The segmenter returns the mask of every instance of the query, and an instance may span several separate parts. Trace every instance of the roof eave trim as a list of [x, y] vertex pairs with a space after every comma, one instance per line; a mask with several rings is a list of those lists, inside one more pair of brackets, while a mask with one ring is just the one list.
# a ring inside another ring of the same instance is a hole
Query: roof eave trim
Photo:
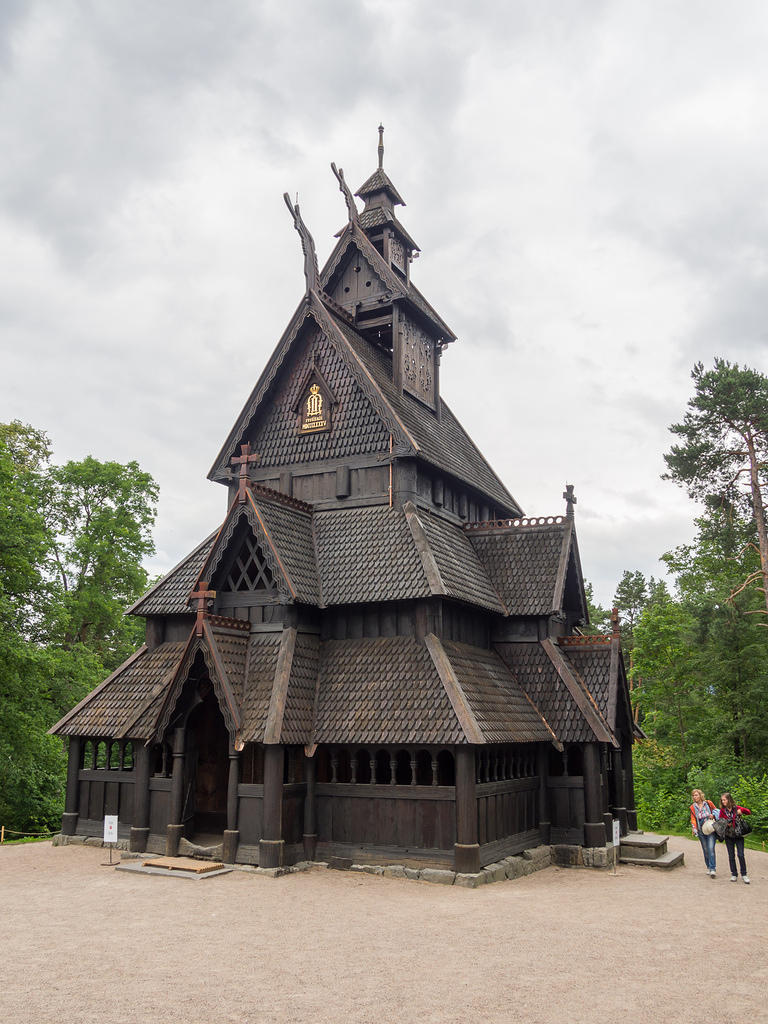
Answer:
[[264, 732], [263, 743], [268, 744], [280, 744], [286, 705], [287, 695], [296, 644], [297, 632], [296, 627], [288, 627], [283, 630], [281, 641]]
[[591, 729], [599, 742], [606, 742], [616, 747], [620, 746], [590, 698], [587, 690], [576, 677], [561, 651], [557, 647], [550, 638], [545, 638], [540, 643]]
[[461, 727], [467, 742], [473, 744], [485, 744], [485, 739], [447, 654], [436, 634], [426, 634], [424, 641], [439, 677]]

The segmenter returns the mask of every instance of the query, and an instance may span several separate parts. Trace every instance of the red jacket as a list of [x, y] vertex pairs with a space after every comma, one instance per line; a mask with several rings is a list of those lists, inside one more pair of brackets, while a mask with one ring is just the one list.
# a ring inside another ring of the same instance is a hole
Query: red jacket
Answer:
[[720, 815], [732, 824], [736, 821], [737, 813], [739, 810], [742, 814], [751, 815], [751, 811], [747, 808], [735, 804], [732, 810], [720, 807]]
[[[691, 826], [694, 831], [698, 831], [698, 823], [694, 804], [690, 805]], [[715, 805], [711, 800], [707, 800], [703, 803], [708, 806], [713, 813], [716, 809]]]

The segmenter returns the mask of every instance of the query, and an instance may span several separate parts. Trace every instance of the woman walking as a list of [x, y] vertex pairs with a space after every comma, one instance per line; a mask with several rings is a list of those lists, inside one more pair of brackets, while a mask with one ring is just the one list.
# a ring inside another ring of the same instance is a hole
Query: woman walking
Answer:
[[729, 862], [731, 873], [731, 882], [737, 882], [736, 855], [738, 853], [739, 865], [743, 882], [748, 885], [750, 881], [747, 872], [744, 851], [744, 836], [738, 834], [738, 822], [742, 815], [751, 815], [751, 810], [734, 803], [731, 793], [722, 793], [720, 801], [720, 817], [726, 821], [729, 826], [724, 838], [728, 852]]
[[716, 875], [716, 865], [714, 821], [717, 816], [717, 812], [714, 803], [706, 799], [701, 790], [695, 788], [692, 792], [693, 802], [690, 807], [691, 823], [693, 836], [699, 839], [703, 851], [706, 869], [713, 879]]

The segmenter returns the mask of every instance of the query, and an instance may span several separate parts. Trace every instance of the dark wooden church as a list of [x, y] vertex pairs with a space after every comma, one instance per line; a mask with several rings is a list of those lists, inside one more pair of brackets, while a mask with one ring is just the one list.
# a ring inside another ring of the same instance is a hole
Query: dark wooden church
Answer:
[[132, 850], [176, 854], [181, 839], [223, 843], [224, 860], [271, 867], [337, 856], [361, 862], [445, 866], [464, 873], [541, 843], [605, 847], [615, 815], [625, 831], [636, 826], [632, 774], [633, 722], [619, 636], [583, 636], [588, 616], [574, 522], [574, 492], [566, 488], [566, 514], [528, 519], [454, 416], [440, 393], [440, 358], [456, 337], [410, 279], [417, 246], [398, 216], [403, 200], [384, 169], [381, 128], [377, 167], [356, 193], [365, 205], [360, 211], [341, 171], [331, 165], [347, 205], [348, 221], [322, 271], [298, 206], [285, 197], [304, 250], [306, 291], [208, 475], [228, 489], [224, 523], [129, 610], [146, 620], [146, 644], [51, 730], [70, 739], [63, 834], [101, 835], [103, 814], [116, 814]]

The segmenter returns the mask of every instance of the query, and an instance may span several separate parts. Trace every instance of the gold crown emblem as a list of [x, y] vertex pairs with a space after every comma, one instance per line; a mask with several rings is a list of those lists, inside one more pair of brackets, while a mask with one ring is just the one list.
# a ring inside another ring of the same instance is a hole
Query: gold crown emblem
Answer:
[[318, 385], [317, 384], [313, 384], [310, 388], [310, 393], [313, 395], [318, 395], [320, 390]]

